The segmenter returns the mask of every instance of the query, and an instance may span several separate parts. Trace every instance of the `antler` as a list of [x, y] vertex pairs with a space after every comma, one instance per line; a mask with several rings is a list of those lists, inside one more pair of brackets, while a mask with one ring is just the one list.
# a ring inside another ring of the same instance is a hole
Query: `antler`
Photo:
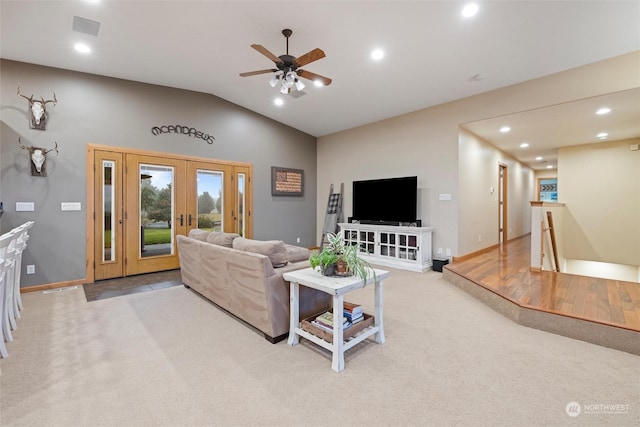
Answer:
[[56, 155], [54, 157], [58, 155], [59, 153], [57, 141], [55, 141], [55, 147], [51, 149], [46, 150], [45, 149], [43, 154], [45, 155], [49, 152], [54, 150], [56, 151]]
[[[28, 97], [26, 96], [21, 94], [20, 91], [20, 84], [18, 84], [17, 89], [17, 94], [22, 97], [28, 100], [30, 101], [28, 102], [33, 102], [33, 95], [30, 96], [32, 97]], [[55, 97], [55, 92], [54, 94], [54, 99]]]
[[28, 147], [25, 147], [25, 146], [21, 144], [21, 139], [19, 136], [19, 146], [21, 149], [28, 150]]
[[43, 97], [41, 97], [42, 103], [43, 106], [50, 102], [53, 102], [55, 106], [57, 102], [56, 96], [54, 91], [54, 98], [53, 100], [49, 100], [45, 101]]

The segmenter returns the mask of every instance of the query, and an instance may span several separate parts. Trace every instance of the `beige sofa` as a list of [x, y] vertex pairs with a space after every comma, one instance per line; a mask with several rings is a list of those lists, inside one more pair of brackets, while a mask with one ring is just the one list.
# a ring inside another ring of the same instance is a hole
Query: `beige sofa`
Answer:
[[[263, 332], [266, 339], [274, 343], [286, 338], [289, 330], [289, 299], [290, 285], [282, 277], [283, 273], [309, 267], [309, 253], [307, 249], [285, 244], [281, 241], [262, 241], [245, 239], [235, 234], [197, 230], [191, 230], [188, 236], [177, 236], [182, 281], [186, 287], [190, 288], [225, 310]], [[300, 287], [300, 314], [302, 319], [327, 310], [331, 305], [330, 295], [308, 288]]]

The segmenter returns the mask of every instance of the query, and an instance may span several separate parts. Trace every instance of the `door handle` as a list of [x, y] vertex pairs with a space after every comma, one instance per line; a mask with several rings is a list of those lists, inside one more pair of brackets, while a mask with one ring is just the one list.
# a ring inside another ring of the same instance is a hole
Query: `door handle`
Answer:
[[183, 226], [184, 222], [184, 216], [182, 213], [179, 218], [180, 222], [180, 226]]
[[191, 214], [189, 214], [188, 219], [188, 226], [191, 226], [192, 224], [192, 222], [193, 218]]

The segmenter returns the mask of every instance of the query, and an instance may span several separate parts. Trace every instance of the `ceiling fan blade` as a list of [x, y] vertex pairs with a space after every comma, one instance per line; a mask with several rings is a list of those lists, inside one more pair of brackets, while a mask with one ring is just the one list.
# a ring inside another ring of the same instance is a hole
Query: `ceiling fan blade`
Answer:
[[248, 72], [244, 72], [239, 74], [240, 76], [245, 77], [274, 72], [276, 72], [279, 70], [277, 69], [264, 69], [266, 70], [261, 70]]
[[250, 46], [277, 64], [283, 63], [283, 61], [275, 55], [268, 50], [262, 46], [257, 44], [253, 44]]
[[325, 57], [324, 51], [318, 48], [317, 48], [295, 59], [295, 61], [299, 67], [301, 67]]
[[297, 72], [298, 76], [314, 81], [317, 80], [321, 81], [326, 87], [332, 83], [332, 79], [304, 70], [298, 70]]

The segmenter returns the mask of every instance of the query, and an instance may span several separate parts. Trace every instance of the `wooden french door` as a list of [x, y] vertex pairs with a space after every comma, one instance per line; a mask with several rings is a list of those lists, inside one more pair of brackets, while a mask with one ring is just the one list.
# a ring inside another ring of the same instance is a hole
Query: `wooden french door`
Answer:
[[186, 222], [186, 166], [184, 160], [142, 155], [126, 154], [125, 219], [125, 276], [179, 268], [176, 238], [178, 234], [184, 235], [188, 233]]
[[183, 159], [159, 155], [95, 150], [93, 157], [94, 204], [93, 217], [93, 239], [94, 279], [97, 280], [179, 268], [179, 260], [176, 241], [177, 234], [185, 235], [194, 228], [238, 233], [246, 237], [251, 237], [251, 166], [206, 160]]

